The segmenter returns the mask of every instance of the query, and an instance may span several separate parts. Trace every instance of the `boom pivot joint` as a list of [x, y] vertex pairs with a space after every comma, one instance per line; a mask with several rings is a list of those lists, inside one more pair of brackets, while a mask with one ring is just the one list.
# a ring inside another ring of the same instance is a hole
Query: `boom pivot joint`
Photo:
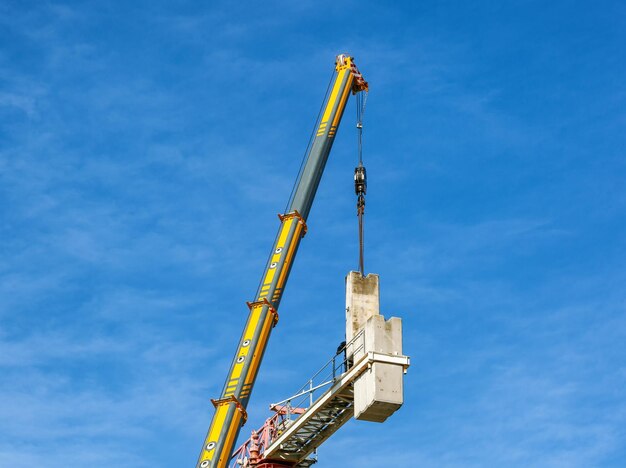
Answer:
[[272, 314], [273, 318], [273, 327], [275, 327], [279, 320], [279, 316], [277, 311], [272, 304], [267, 298], [263, 298], [262, 300], [254, 302], [246, 302], [247, 306], [251, 311], [254, 307], [263, 306], [268, 306], [268, 311]]
[[242, 417], [242, 427], [247, 420], [247, 411], [238, 399], [233, 395], [225, 398], [217, 399], [211, 399], [211, 402], [215, 408], [221, 405], [225, 404], [234, 403], [237, 409], [241, 413]]
[[308, 229], [306, 222], [301, 214], [296, 210], [293, 211], [285, 214], [278, 214], [278, 219], [282, 222], [286, 219], [293, 218], [297, 218], [299, 223], [303, 226], [302, 235], [303, 238], [306, 234]]

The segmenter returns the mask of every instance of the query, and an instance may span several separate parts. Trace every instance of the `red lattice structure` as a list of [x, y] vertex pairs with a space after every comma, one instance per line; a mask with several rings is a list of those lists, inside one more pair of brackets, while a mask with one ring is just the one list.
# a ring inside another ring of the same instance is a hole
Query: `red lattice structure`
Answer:
[[264, 459], [263, 455], [267, 447], [286, 430], [293, 421], [292, 417], [301, 415], [305, 412], [306, 408], [293, 408], [287, 405], [274, 405], [269, 408], [276, 413], [266, 420], [262, 427], [252, 433], [251, 437], [245, 442], [233, 453], [229, 466], [231, 468], [283, 468], [293, 466], [287, 465], [283, 462], [268, 460]]

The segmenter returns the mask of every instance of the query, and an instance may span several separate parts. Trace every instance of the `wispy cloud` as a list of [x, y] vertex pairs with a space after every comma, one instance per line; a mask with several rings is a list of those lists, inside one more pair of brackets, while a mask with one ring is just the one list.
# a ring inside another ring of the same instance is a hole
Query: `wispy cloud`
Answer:
[[[620, 147], [623, 95], [610, 87], [624, 69], [605, 65], [615, 50], [610, 21], [592, 15], [600, 32], [589, 37], [568, 14], [532, 14], [503, 4], [498, 9], [511, 35], [491, 12], [413, 4], [364, 8], [358, 3], [281, 2], [259, 5], [80, 5], [46, 3], [27, 8], [11, 1], [0, 6], [0, 178], [0, 466], [192, 466], [212, 412], [208, 399], [218, 394], [270, 245], [294, 177], [336, 52], [351, 51], [372, 85], [366, 116], [365, 156], [370, 178], [366, 224], [367, 269], [381, 274], [383, 313], [404, 317], [405, 348], [414, 361], [406, 380], [406, 406], [384, 426], [352, 422], [320, 449], [320, 466], [593, 466], [610, 464], [624, 449], [624, 278]], [[265, 419], [268, 402], [288, 396], [332, 353], [343, 336], [343, 275], [356, 264], [356, 231], [351, 177], [355, 155], [351, 116], [347, 111], [286, 292], [242, 435]], [[589, 70], [568, 54], [574, 43]], [[376, 453], [355, 448], [377, 444]], [[550, 31], [541, 25], [552, 17]]]

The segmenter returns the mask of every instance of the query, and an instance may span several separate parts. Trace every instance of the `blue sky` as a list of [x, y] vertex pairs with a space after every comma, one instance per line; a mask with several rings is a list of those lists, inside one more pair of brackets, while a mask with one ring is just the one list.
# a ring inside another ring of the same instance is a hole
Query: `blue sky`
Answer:
[[[412, 359], [403, 408], [384, 425], [352, 421], [319, 450], [319, 467], [623, 466], [626, 459], [626, 291], [625, 241], [626, 7], [619, 2], [355, 2], [4, 2], [0, 7], [0, 461], [1, 467], [193, 467], [213, 412], [208, 399], [218, 395], [278, 225], [276, 213], [283, 211], [337, 53], [351, 52], [371, 85], [365, 121], [364, 159], [370, 176], [366, 220], [366, 270], [381, 274], [382, 313], [403, 317], [405, 351]], [[343, 333], [344, 275], [358, 264], [352, 173], [357, 156], [353, 101], [346, 113], [311, 215], [252, 400], [243, 434], [263, 423], [269, 403], [290, 396], [333, 352]]]

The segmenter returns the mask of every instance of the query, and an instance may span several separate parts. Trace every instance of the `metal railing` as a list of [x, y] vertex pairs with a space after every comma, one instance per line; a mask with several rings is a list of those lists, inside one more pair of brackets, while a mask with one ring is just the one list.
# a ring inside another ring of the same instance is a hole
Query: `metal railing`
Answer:
[[355, 359], [365, 352], [365, 339], [364, 330], [360, 330], [350, 341], [339, 348], [334, 356], [321, 367], [295, 394], [290, 397], [270, 405], [270, 409], [275, 413], [272, 417], [268, 418], [260, 429], [252, 432], [252, 437], [245, 442], [233, 453], [229, 466], [233, 468], [246, 467], [255, 459], [262, 458], [265, 450], [277, 438], [324, 393], [351, 368]]
[[365, 347], [364, 338], [364, 332], [362, 329], [351, 341], [340, 347], [335, 355], [310, 378], [295, 394], [288, 398], [270, 405], [270, 409], [284, 406], [287, 410], [287, 415], [290, 420], [293, 415], [295, 420], [301, 414], [294, 414], [288, 410], [294, 408], [307, 408], [311, 406], [316, 399], [316, 396], [326, 391], [339, 378], [350, 369], [354, 360], [354, 356], [364, 351]]

